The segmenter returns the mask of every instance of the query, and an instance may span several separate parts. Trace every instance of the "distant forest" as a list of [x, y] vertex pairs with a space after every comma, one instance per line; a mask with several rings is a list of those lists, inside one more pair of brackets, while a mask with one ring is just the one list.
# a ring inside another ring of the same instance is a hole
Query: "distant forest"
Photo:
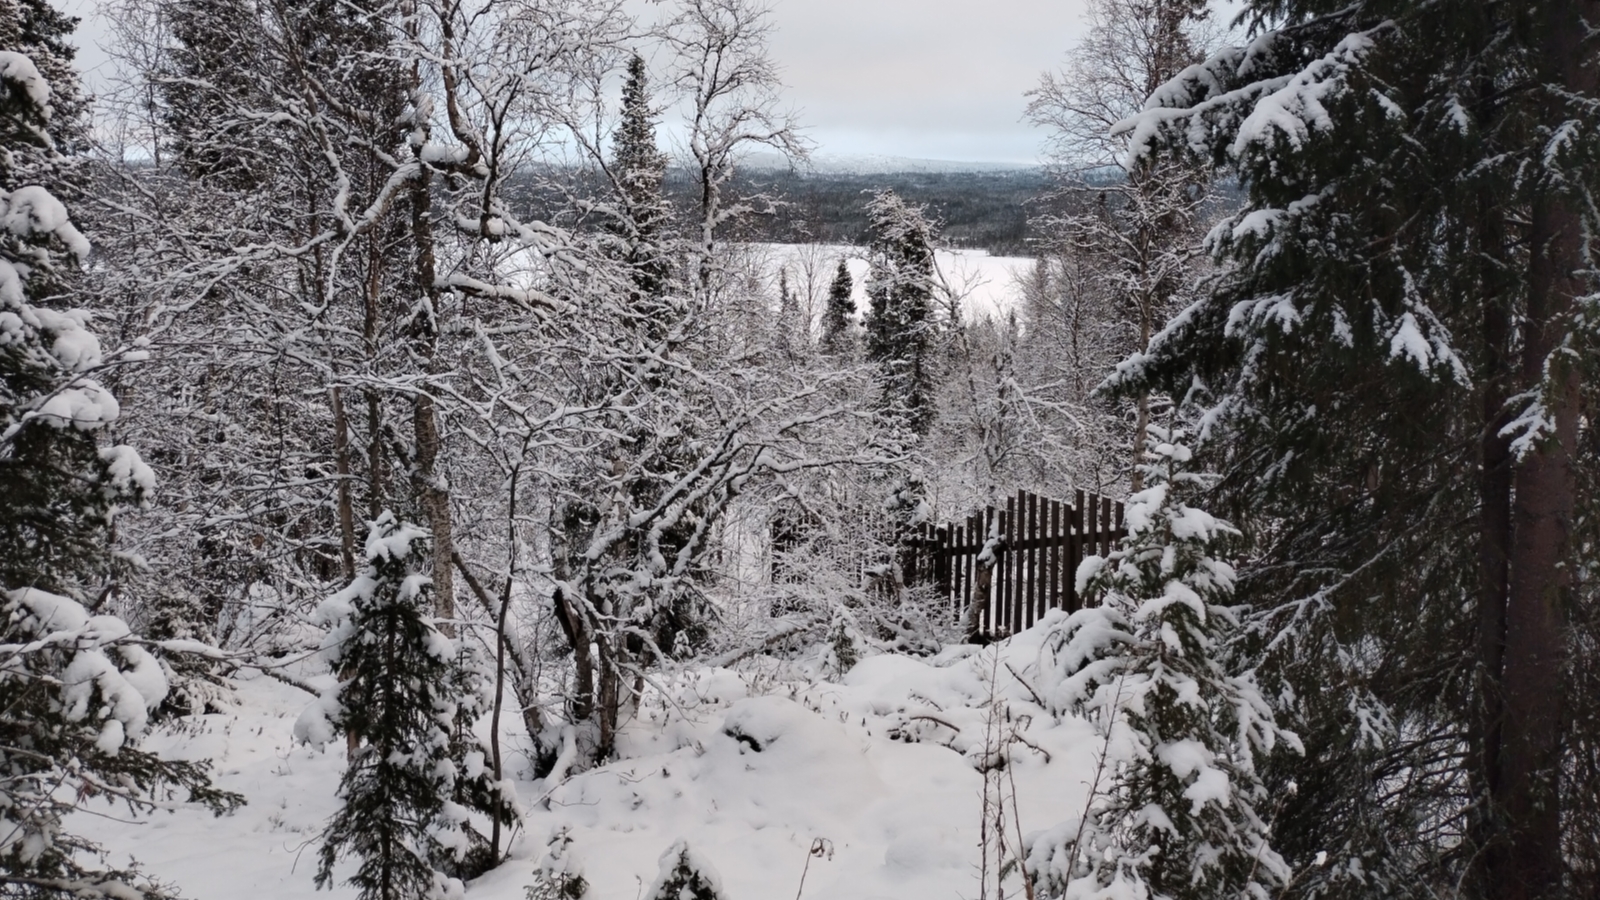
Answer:
[[[996, 256], [1032, 256], [1028, 221], [1048, 180], [1042, 168], [995, 172], [806, 173], [760, 169], [739, 174], [733, 188], [742, 197], [761, 193], [781, 201], [770, 214], [750, 217], [743, 225], [746, 239], [789, 243], [808, 242], [865, 244], [868, 227], [866, 204], [871, 192], [891, 188], [910, 204], [926, 206], [929, 217], [936, 222], [943, 242], [956, 247], [984, 249]], [[696, 204], [693, 181], [684, 171], [670, 170], [666, 189], [674, 204], [688, 209]]]
[[[1043, 168], [993, 172], [806, 173], [755, 169], [740, 172], [726, 189], [734, 198], [767, 197], [772, 203], [753, 203], [761, 213], [731, 224], [728, 236], [736, 240], [800, 243], [811, 242], [865, 245], [868, 241], [867, 203], [872, 193], [888, 188], [912, 205], [925, 206], [943, 245], [984, 250], [995, 256], [1033, 256], [1029, 218], [1037, 214], [1049, 180]], [[569, 178], [552, 177], [552, 170], [544, 169], [513, 179], [506, 189], [520, 213], [529, 219], [570, 222], [572, 196], [593, 195], [600, 183], [586, 183], [593, 173], [571, 172]], [[678, 211], [698, 208], [696, 180], [685, 169], [669, 168], [664, 186], [668, 199]]]

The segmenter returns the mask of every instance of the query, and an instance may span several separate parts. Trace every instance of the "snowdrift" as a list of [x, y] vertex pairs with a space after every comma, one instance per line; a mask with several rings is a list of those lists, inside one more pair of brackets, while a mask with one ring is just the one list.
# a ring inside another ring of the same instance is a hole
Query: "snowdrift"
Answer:
[[[525, 821], [514, 833], [509, 862], [468, 886], [472, 900], [521, 900], [553, 843], [564, 850], [562, 866], [582, 873], [595, 900], [635, 899], [656, 879], [661, 855], [681, 839], [717, 870], [730, 900], [793, 899], [805, 870], [804, 896], [836, 900], [964, 898], [977, 895], [983, 765], [1004, 761], [1014, 781], [1022, 830], [1036, 832], [1082, 809], [1099, 747], [1087, 722], [1052, 716], [1040, 705], [1038, 679], [1044, 635], [1062, 616], [1053, 612], [1040, 626], [992, 648], [954, 647], [933, 658], [871, 656], [836, 681], [823, 680], [805, 663], [755, 660], [738, 669], [686, 669], [651, 693], [619, 739], [619, 760], [558, 783], [518, 776]], [[340, 802], [334, 794], [345, 762], [342, 745], [319, 750], [293, 742], [292, 723], [313, 698], [282, 682], [248, 670], [238, 679], [237, 709], [195, 718], [153, 733], [149, 745], [173, 757], [215, 760], [219, 786], [245, 794], [250, 804], [219, 820], [200, 809], [182, 809], [133, 822], [106, 804], [90, 801], [71, 824], [105, 845], [116, 863], [133, 856], [153, 874], [198, 900], [311, 898], [314, 852], [321, 827]], [[507, 731], [507, 747], [526, 746], [525, 736]], [[825, 855], [809, 857], [820, 838]], [[354, 896], [351, 888], [319, 896]]]

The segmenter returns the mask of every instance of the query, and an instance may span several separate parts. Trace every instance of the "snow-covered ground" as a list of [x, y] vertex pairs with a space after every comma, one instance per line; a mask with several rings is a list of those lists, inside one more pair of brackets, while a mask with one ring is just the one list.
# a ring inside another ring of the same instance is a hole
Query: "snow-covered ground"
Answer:
[[[551, 836], [566, 828], [594, 900], [636, 899], [656, 876], [659, 856], [681, 838], [720, 872], [729, 900], [786, 900], [795, 896], [813, 843], [824, 838], [832, 856], [811, 859], [803, 896], [831, 900], [956, 900], [977, 896], [982, 778], [976, 764], [992, 751], [1009, 755], [1023, 832], [1049, 827], [1082, 806], [1098, 746], [1086, 722], [1052, 717], [1036, 704], [1044, 629], [1061, 614], [1054, 613], [1039, 627], [994, 648], [953, 647], [931, 660], [882, 655], [865, 659], [841, 679], [806, 676], [806, 666], [758, 659], [740, 670], [692, 669], [679, 673], [667, 688], [672, 697], [653, 695], [622, 737], [618, 761], [554, 785], [520, 776], [519, 788], [527, 819], [513, 841], [511, 861], [468, 886], [469, 900], [523, 900]], [[319, 829], [336, 807], [343, 746], [321, 750], [293, 744], [292, 723], [312, 697], [277, 680], [246, 673], [237, 682], [238, 708], [151, 735], [151, 744], [167, 754], [215, 759], [221, 786], [246, 795], [248, 805], [221, 819], [186, 808], [134, 823], [110, 806], [92, 802], [69, 825], [105, 844], [119, 864], [132, 855], [153, 874], [196, 900], [353, 897], [350, 887], [317, 895], [312, 880]], [[996, 709], [1003, 709], [1023, 739], [999, 746]], [[518, 733], [506, 733], [511, 746], [526, 743]]]
[[[1033, 268], [1034, 260], [1024, 257], [996, 257], [982, 250], [937, 250], [934, 256], [938, 273], [951, 292], [960, 299], [961, 315], [969, 321], [986, 316], [1002, 316], [1018, 308], [1022, 297], [1019, 280]], [[804, 300], [809, 297], [818, 310], [825, 298], [839, 258], [845, 258], [855, 284], [854, 298], [858, 311], [864, 313], [869, 307], [864, 286], [869, 269], [864, 248], [844, 245], [763, 243], [747, 245], [752, 251], [765, 260], [775, 283], [778, 268], [787, 268], [790, 283]]]

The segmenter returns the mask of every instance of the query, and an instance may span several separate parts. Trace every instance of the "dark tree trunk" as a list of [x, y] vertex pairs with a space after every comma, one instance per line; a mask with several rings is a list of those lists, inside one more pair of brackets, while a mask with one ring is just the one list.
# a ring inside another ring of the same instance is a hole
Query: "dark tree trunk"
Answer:
[[[1556, 352], [1574, 329], [1575, 298], [1586, 291], [1578, 272], [1584, 264], [1581, 210], [1552, 180], [1543, 185], [1530, 210], [1528, 294], [1520, 376], [1523, 390], [1540, 389], [1547, 430], [1514, 464], [1509, 588], [1505, 621], [1503, 740], [1500, 749], [1495, 808], [1504, 818], [1508, 841], [1506, 865], [1488, 886], [1495, 900], [1542, 900], [1560, 895], [1563, 877], [1560, 818], [1560, 756], [1564, 706], [1562, 690], [1568, 643], [1566, 611], [1572, 586], [1570, 547], [1577, 484], [1573, 456], [1576, 449], [1580, 380], [1573, 360]], [[1550, 88], [1594, 96], [1596, 70], [1584, 64], [1593, 51], [1581, 44], [1600, 7], [1596, 0], [1552, 0], [1537, 12], [1540, 78]], [[1551, 95], [1543, 119], [1551, 127], [1565, 120], [1569, 110]]]
[[348, 421], [340, 389], [336, 387], [331, 390], [331, 401], [334, 420], [334, 446], [336, 469], [338, 478], [337, 507], [340, 530], [342, 570], [343, 580], [348, 584], [355, 576], [355, 532], [351, 485], [351, 465]]
[[[1504, 719], [1503, 675], [1512, 521], [1512, 457], [1509, 437], [1500, 434], [1511, 416], [1506, 407], [1512, 383], [1512, 294], [1508, 280], [1512, 272], [1503, 203], [1485, 186], [1476, 196], [1477, 286], [1482, 302], [1482, 430], [1479, 436], [1478, 572], [1479, 576], [1478, 663], [1475, 692], [1479, 702], [1473, 736], [1477, 746], [1476, 770], [1472, 773], [1474, 795], [1479, 803], [1473, 823], [1477, 860], [1474, 876], [1479, 890], [1490, 884], [1508, 863], [1503, 818], [1497, 804]], [[1487, 76], [1479, 84], [1478, 118], [1487, 133], [1498, 126], [1497, 85]], [[1493, 35], [1498, 29], [1491, 7], [1486, 5], [1480, 35]]]

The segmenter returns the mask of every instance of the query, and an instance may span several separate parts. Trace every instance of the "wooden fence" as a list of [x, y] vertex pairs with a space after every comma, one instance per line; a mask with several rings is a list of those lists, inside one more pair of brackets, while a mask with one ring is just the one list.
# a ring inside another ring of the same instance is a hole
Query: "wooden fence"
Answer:
[[[932, 586], [957, 615], [964, 615], [969, 638], [996, 639], [1030, 627], [1051, 608], [1079, 609], [1080, 603], [1075, 587], [1076, 570], [1085, 555], [1107, 555], [1123, 535], [1124, 504], [1093, 493], [1077, 491], [1073, 504], [1019, 491], [1000, 509], [990, 507], [962, 522], [937, 527], [925, 522], [910, 538], [902, 552], [901, 566], [906, 587]], [[981, 556], [985, 547], [993, 544], [989, 558]]]

